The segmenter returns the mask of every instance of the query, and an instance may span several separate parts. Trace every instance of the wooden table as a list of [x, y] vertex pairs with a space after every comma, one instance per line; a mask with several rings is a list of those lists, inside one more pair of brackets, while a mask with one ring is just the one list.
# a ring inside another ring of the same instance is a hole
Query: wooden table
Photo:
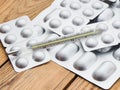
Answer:
[[[20, 73], [16, 73], [13, 69], [5, 52], [4, 49], [0, 43], [0, 90], [51, 90], [55, 89], [56, 90], [78, 90], [100, 90], [102, 89], [94, 85], [75, 74], [51, 61], [48, 63], [34, 68]], [[9, 20], [14, 19], [20, 16], [24, 15], [28, 15], [31, 19], [31, 20], [43, 10], [50, 5], [53, 1], [54, 0], [0, 0], [0, 23], [2, 23]], [[119, 79], [111, 89], [112, 90], [120, 90], [120, 81]]]

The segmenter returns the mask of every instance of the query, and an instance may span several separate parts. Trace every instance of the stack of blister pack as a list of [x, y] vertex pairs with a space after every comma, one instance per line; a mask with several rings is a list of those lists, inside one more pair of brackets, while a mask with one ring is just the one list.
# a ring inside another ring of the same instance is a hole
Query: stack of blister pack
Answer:
[[[49, 60], [51, 60], [71, 71], [89, 81], [95, 84], [104, 89], [108, 89], [119, 79], [120, 75], [120, 50], [119, 46], [120, 40], [120, 1], [118, 0], [63, 0], [55, 0], [50, 7], [49, 7], [43, 11], [36, 17], [31, 21], [30, 21], [29, 17], [25, 16], [20, 17], [14, 20], [1, 24], [0, 25], [0, 38], [3, 45], [6, 49], [6, 53], [7, 53], [11, 63], [13, 67], [16, 72], [20, 72], [45, 63], [49, 62]], [[37, 44], [47, 40], [50, 40], [64, 36], [75, 34], [75, 33], [88, 31], [91, 30], [101, 30], [102, 32], [101, 34], [89, 36], [83, 38], [75, 41], [66, 42], [58, 45], [47, 48], [41, 48], [43, 49], [37, 48], [32, 50], [28, 50], [25, 48], [29, 48], [29, 47]], [[11, 53], [15, 51], [19, 51], [15, 53]]]

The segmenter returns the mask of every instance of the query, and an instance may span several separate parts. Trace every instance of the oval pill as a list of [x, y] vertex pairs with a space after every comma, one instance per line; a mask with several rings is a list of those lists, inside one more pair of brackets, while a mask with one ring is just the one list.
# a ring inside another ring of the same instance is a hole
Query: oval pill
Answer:
[[103, 63], [94, 71], [93, 76], [93, 78], [98, 81], [104, 81], [108, 79], [116, 70], [116, 66], [111, 62], [107, 61]]
[[86, 9], [83, 11], [83, 15], [87, 16], [85, 17], [90, 17], [94, 15], [94, 11], [91, 9]]
[[103, 8], [103, 4], [99, 2], [95, 2], [97, 3], [92, 4], [92, 7], [97, 10], [98, 10]]
[[119, 48], [113, 52], [113, 56], [116, 60], [120, 60], [120, 48]]
[[73, 17], [72, 23], [77, 26], [79, 26], [83, 24], [84, 23], [84, 19], [80, 17], [75, 17], [74, 19]]
[[11, 30], [11, 26], [6, 24], [7, 25], [2, 25], [0, 28], [0, 32], [2, 33], [6, 33], [10, 31]]
[[96, 47], [98, 45], [98, 41], [94, 38], [88, 38], [85, 43], [86, 46], [92, 48]]
[[108, 44], [112, 43], [114, 40], [113, 36], [109, 35], [110, 34], [106, 34], [102, 36], [101, 39], [103, 42], [103, 43]]
[[18, 59], [17, 59], [15, 63], [18, 68], [23, 68], [27, 67], [29, 63], [27, 59], [25, 58], [20, 58]]
[[70, 17], [71, 15], [71, 13], [67, 10], [63, 10], [65, 11], [61, 11], [59, 15], [61, 18], [66, 19]]
[[18, 27], [22, 27], [26, 25], [26, 21], [24, 19], [21, 19], [17, 20], [15, 25]]
[[44, 28], [40, 27], [42, 26], [36, 25], [34, 27], [34, 31], [38, 33], [37, 34], [38, 36], [43, 34], [45, 32]]
[[117, 20], [112, 23], [112, 24], [114, 28], [119, 29], [120, 29], [120, 20]]
[[13, 44], [17, 39], [18, 38], [14, 35], [10, 34], [9, 36], [8, 34], [5, 38], [5, 43], [9, 44]]
[[101, 23], [97, 25], [96, 28], [97, 30], [106, 31], [108, 30], [108, 26], [104, 23]]
[[81, 5], [78, 3], [74, 3], [76, 2], [72, 3], [71, 2], [70, 8], [74, 10], [77, 10], [81, 8]]
[[49, 24], [51, 28], [57, 28], [61, 25], [61, 21], [57, 19], [54, 19], [50, 21]]
[[63, 28], [62, 32], [65, 36], [66, 35], [74, 33], [74, 29], [70, 26], [67, 26]]
[[87, 52], [83, 54], [74, 64], [74, 68], [78, 69], [76, 70], [81, 70], [82, 71], [88, 69], [95, 63], [97, 59], [96, 55], [92, 52]]
[[68, 43], [64, 46], [63, 47], [63, 48], [57, 52], [55, 56], [56, 56], [57, 59], [61, 61], [65, 61], [72, 57], [74, 55], [78, 52], [79, 48], [76, 44], [72, 43]]
[[25, 30], [24, 28], [21, 32], [21, 36], [25, 38], [27, 38], [31, 36], [32, 36], [33, 31], [31, 29], [27, 28]]
[[33, 39], [31, 41], [30, 39], [27, 43], [27, 47], [30, 47], [37, 44], [37, 41]]

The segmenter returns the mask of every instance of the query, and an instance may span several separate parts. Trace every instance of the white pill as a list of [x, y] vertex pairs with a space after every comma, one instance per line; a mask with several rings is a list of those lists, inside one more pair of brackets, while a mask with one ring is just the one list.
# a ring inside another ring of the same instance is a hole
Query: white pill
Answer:
[[112, 9], [108, 8], [109, 9], [106, 9], [98, 16], [97, 21], [101, 22], [99, 21], [105, 21], [111, 19], [114, 15], [114, 13]]
[[108, 79], [116, 70], [116, 65], [115, 67], [114, 63], [110, 62], [105, 62], [103, 63], [95, 70], [93, 74], [93, 78], [98, 81], [104, 81]]
[[87, 26], [85, 27], [84, 27], [79, 31], [82, 33], [88, 32], [91, 31], [91, 28]]
[[37, 32], [38, 36], [42, 35], [45, 31], [41, 26], [37, 25], [34, 26], [34, 31]]
[[30, 39], [27, 43], [27, 47], [30, 47], [37, 44], [37, 41], [33, 39], [31, 41]]
[[89, 3], [91, 1], [89, 0], [80, 0], [80, 2], [85, 3]]
[[5, 24], [7, 25], [2, 25], [0, 28], [0, 32], [2, 33], [6, 33], [10, 31], [11, 29], [10, 25], [9, 25]]
[[33, 52], [33, 56], [32, 56], [35, 61], [39, 62], [43, 60], [44, 60], [45, 56], [45, 54], [39, 50], [37, 50]]
[[20, 54], [21, 54], [21, 50], [19, 49], [22, 49], [18, 46], [15, 46], [11, 48], [10, 51], [19, 51], [17, 53], [13, 53], [14, 56], [16, 56]]
[[96, 28], [97, 30], [106, 31], [108, 30], [108, 26], [104, 23], [101, 23], [97, 25]]
[[103, 48], [96, 50], [101, 53], [105, 53], [111, 50], [112, 47], [105, 47], [107, 48]]
[[97, 2], [93, 4], [92, 7], [97, 10], [102, 9], [103, 8], [103, 4], [99, 2]]
[[21, 32], [21, 36], [25, 38], [29, 38], [28, 37], [32, 36], [33, 32], [31, 29], [27, 28], [25, 30], [24, 28]]
[[50, 21], [49, 24], [51, 28], [57, 28], [61, 25], [61, 21], [57, 19], [54, 19]]
[[77, 10], [81, 8], [81, 5], [78, 3], [74, 3], [76, 2], [70, 4], [70, 8], [74, 10]]
[[116, 60], [120, 60], [120, 48], [119, 48], [113, 52], [113, 55]]
[[20, 19], [16, 21], [16, 26], [21, 27], [25, 26], [26, 25], [26, 21], [24, 19]]
[[63, 10], [65, 11], [61, 11], [59, 15], [61, 18], [66, 19], [70, 17], [71, 15], [71, 13], [67, 10]]
[[76, 44], [72, 43], [66, 43], [68, 44], [64, 44], [66, 45], [61, 48], [63, 49], [61, 49], [57, 52], [55, 56], [56, 56], [57, 59], [61, 61], [65, 61], [74, 56], [79, 50], [79, 48]]
[[74, 33], [74, 29], [70, 26], [65, 26], [62, 31], [63, 34], [66, 35]]
[[78, 70], [84, 70], [88, 69], [95, 63], [97, 59], [96, 55], [92, 52], [87, 52], [81, 56], [74, 64], [74, 68], [76, 68]]
[[119, 29], [120, 29], [120, 20], [117, 20], [112, 23], [112, 24], [114, 28]]
[[74, 19], [73, 17], [72, 23], [77, 26], [79, 26], [83, 24], [84, 23], [84, 19], [80, 17], [75, 17]]
[[94, 11], [91, 9], [86, 9], [83, 11], [83, 15], [88, 16], [86, 17], [90, 17], [94, 15]]
[[86, 46], [92, 48], [96, 47], [98, 45], [98, 41], [94, 38], [88, 38], [85, 43]]
[[63, 0], [60, 5], [63, 7], [65, 7], [69, 2], [69, 0]]
[[17, 39], [18, 38], [14, 35], [10, 34], [11, 35], [7, 35], [5, 38], [5, 42], [8, 44], [13, 44]]
[[20, 58], [18, 59], [17, 59], [15, 63], [18, 68], [23, 68], [27, 67], [29, 63], [27, 59], [25, 58]]
[[103, 42], [103, 43], [108, 44], [112, 43], [114, 40], [113, 36], [108, 34], [106, 34], [102, 36], [101, 39]]

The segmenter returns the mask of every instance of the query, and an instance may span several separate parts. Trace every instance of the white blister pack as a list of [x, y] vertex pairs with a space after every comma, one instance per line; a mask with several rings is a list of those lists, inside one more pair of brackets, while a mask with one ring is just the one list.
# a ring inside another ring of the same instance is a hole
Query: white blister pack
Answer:
[[120, 27], [119, 25], [120, 25], [118, 21], [119, 20], [108, 20], [110, 21], [106, 21], [93, 24], [86, 25], [86, 26], [82, 28], [83, 31], [90, 30], [101, 30], [102, 32], [101, 34], [90, 36], [83, 38], [81, 40], [82, 45], [85, 51], [91, 51], [96, 50], [98, 49], [107, 47], [116, 45], [118, 44], [120, 40], [119, 41], [119, 36], [120, 34], [118, 32], [120, 31], [116, 29], [119, 27]]
[[[89, 1], [91, 0], [84, 0], [86, 1], [78, 0], [75, 1], [69, 0], [60, 1], [62, 0], [57, 0], [55, 1], [54, 1], [52, 5], [44, 11], [41, 13], [34, 19], [33, 20], [34, 23], [38, 23], [38, 22], [42, 24], [43, 26], [48, 28], [48, 29], [61, 35], [66, 35], [75, 33], [80, 32], [80, 28], [90, 22], [89, 21], [89, 20], [94, 18], [99, 15], [102, 11], [108, 7], [109, 6], [105, 3], [98, 0], [94, 0], [94, 3], [93, 0]], [[65, 5], [62, 4], [64, 3]], [[87, 7], [89, 8], [86, 8]]]
[[106, 48], [104, 48], [94, 52], [85, 52], [81, 46], [79, 42], [78, 44], [79, 40], [78, 42], [71, 42], [57, 46], [49, 51], [49, 52], [51, 56], [52, 61], [53, 61], [69, 70], [77, 74], [87, 80], [95, 84], [104, 89], [108, 89], [119, 79], [120, 73], [120, 60], [120, 49], [110, 48], [112, 47]]

